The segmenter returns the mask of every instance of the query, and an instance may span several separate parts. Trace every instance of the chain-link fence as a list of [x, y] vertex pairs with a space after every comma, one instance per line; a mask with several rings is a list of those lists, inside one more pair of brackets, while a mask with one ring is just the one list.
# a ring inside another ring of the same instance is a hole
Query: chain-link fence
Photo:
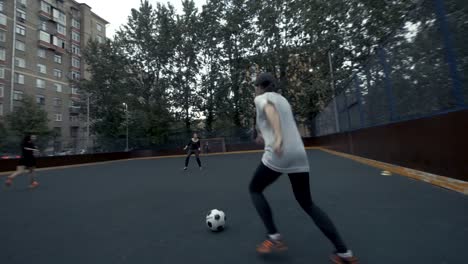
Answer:
[[342, 86], [336, 88], [336, 95], [320, 113], [312, 121], [313, 135], [319, 136], [354, 130], [379, 125], [424, 117], [467, 108], [468, 96], [468, 89], [466, 85], [468, 66], [468, 52], [465, 45], [468, 38], [468, 6], [464, 1], [456, 0], [428, 0], [420, 2], [417, 8], [410, 13], [403, 27], [392, 34], [377, 50], [363, 67], [357, 70], [349, 82]]
[[144, 149], [182, 149], [189, 141], [192, 137], [195, 131], [204, 143], [208, 142], [208, 146], [201, 146], [207, 149], [220, 148], [214, 146], [218, 144], [218, 139], [222, 139], [222, 144], [241, 144], [254, 142], [252, 138], [253, 133], [252, 129], [239, 129], [227, 128], [222, 130], [208, 131], [201, 129], [190, 131], [172, 131], [166, 135], [157, 138], [157, 141], [149, 137], [142, 138], [133, 136], [130, 127], [127, 141], [127, 135], [122, 135], [118, 137], [105, 137], [93, 135], [86, 137], [84, 133], [82, 136], [65, 139], [60, 137], [49, 141], [48, 145], [41, 148], [44, 156], [60, 156], [82, 154], [92, 153], [115, 152]]

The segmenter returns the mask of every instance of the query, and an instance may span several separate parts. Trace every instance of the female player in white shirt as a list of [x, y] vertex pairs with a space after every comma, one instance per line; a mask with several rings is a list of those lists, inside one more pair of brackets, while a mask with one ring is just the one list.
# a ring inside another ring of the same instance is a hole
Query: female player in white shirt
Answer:
[[288, 174], [295, 197], [302, 208], [312, 219], [325, 236], [333, 243], [336, 249], [331, 258], [334, 263], [341, 264], [349, 263], [356, 264], [358, 260], [346, 246], [332, 222], [325, 212], [312, 202], [309, 183], [309, 167], [308, 158], [300, 135], [295, 122], [289, 102], [282, 96], [276, 92], [276, 81], [272, 74], [262, 72], [255, 81], [256, 91], [255, 105], [256, 109], [256, 122], [259, 135], [256, 141], [265, 143], [265, 150], [261, 162], [253, 176], [249, 188], [252, 200], [268, 232], [267, 239], [257, 247], [257, 252], [263, 254], [286, 250], [287, 248], [280, 235], [274, 223], [271, 209], [263, 194], [264, 189], [275, 181], [283, 174]]

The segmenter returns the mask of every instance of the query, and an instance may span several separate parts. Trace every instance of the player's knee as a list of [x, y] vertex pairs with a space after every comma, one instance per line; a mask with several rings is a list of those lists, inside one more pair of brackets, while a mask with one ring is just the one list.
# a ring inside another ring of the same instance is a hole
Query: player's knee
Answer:
[[303, 199], [296, 197], [296, 199], [302, 209], [306, 211], [311, 210], [314, 205], [312, 201], [307, 199]]

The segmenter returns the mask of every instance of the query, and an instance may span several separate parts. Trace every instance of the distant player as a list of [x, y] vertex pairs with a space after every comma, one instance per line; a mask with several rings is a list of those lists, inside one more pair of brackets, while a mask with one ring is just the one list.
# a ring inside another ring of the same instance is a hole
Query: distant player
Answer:
[[6, 178], [5, 185], [7, 186], [11, 186], [14, 178], [24, 173], [27, 168], [29, 171], [30, 179], [30, 183], [29, 188], [36, 188], [39, 184], [36, 178], [35, 167], [36, 169], [36, 160], [35, 155], [39, 153], [38, 148], [33, 144], [36, 139], [36, 135], [26, 135], [23, 139], [21, 146], [22, 153], [16, 172]]
[[309, 167], [308, 158], [300, 135], [295, 122], [289, 102], [282, 96], [276, 92], [276, 81], [272, 74], [262, 72], [255, 81], [256, 91], [255, 105], [256, 109], [256, 123], [258, 131], [256, 142], [265, 144], [263, 157], [251, 181], [249, 188], [252, 200], [257, 211], [264, 223], [268, 232], [267, 239], [257, 247], [257, 252], [263, 254], [286, 250], [287, 248], [273, 220], [272, 212], [263, 192], [265, 188], [274, 182], [283, 174], [288, 174], [295, 197], [302, 208], [312, 219], [325, 236], [332, 242], [336, 249], [331, 258], [334, 263], [341, 264], [349, 263], [356, 264], [358, 260], [346, 246], [332, 222], [324, 211], [323, 211], [312, 201], [309, 183]]
[[187, 169], [191, 155], [195, 154], [196, 158], [196, 160], [201, 171], [202, 167], [201, 162], [199, 157], [201, 144], [200, 146], [200, 140], [197, 133], [194, 133], [193, 136], [189, 142], [184, 148], [184, 150], [188, 150], [187, 153], [187, 155], [185, 161], [185, 165], [184, 170], [188, 170]]

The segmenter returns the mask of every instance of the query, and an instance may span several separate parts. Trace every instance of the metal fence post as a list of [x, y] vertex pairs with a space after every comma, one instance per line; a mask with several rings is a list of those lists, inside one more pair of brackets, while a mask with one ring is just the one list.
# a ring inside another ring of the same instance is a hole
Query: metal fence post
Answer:
[[333, 66], [331, 52], [329, 49], [328, 53], [328, 57], [330, 73], [330, 79], [331, 77], [330, 83], [332, 91], [332, 93], [333, 99], [332, 97], [334, 109], [335, 125], [336, 133], [340, 133], [339, 114], [337, 108], [336, 98], [335, 89], [334, 71]]
[[364, 122], [364, 118], [363, 114], [361, 96], [360, 83], [357, 78], [357, 74], [354, 80], [354, 83], [356, 88], [356, 92], [358, 107], [360, 115], [360, 121], [361, 127], [362, 129], [365, 125]]
[[445, 55], [447, 63], [449, 67], [449, 72], [452, 80], [453, 90], [452, 92], [454, 97], [456, 106], [459, 107], [464, 107], [465, 105], [462, 87], [463, 86], [458, 72], [457, 67], [456, 57], [452, 42], [452, 38], [451, 33], [448, 27], [446, 12], [443, 0], [434, 0], [435, 10], [440, 27], [445, 49]]
[[345, 109], [347, 116], [348, 123], [348, 127], [347, 131], [350, 131], [351, 129], [351, 120], [349, 110], [348, 102], [346, 92], [347, 89], [346, 88], [343, 90], [343, 94], [345, 103]]
[[384, 50], [383, 48], [379, 48], [378, 53], [379, 58], [381, 65], [382, 63], [384, 74], [384, 79], [386, 92], [389, 105], [390, 121], [395, 121], [396, 119], [395, 110], [395, 106], [393, 90], [393, 85], [391, 79], [391, 74], [389, 65], [386, 59], [386, 55]]

